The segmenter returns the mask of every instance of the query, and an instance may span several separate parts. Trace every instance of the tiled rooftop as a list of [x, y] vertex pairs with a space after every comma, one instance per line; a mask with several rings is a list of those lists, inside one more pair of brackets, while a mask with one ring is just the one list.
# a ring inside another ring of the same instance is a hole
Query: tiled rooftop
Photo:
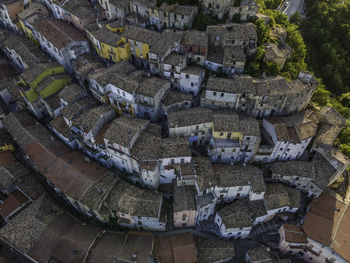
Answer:
[[157, 194], [151, 191], [144, 189], [139, 188], [122, 180], [120, 180], [114, 187], [105, 202], [108, 209], [126, 214], [133, 216], [150, 217], [155, 218], [159, 218], [161, 209], [162, 198], [162, 194]]
[[76, 99], [81, 96], [86, 94], [83, 88], [82, 88], [77, 84], [72, 84], [65, 87], [59, 92], [57, 96], [65, 101], [69, 104]]
[[187, 102], [191, 103], [193, 98], [193, 95], [190, 95], [192, 94], [177, 90], [169, 90], [163, 99], [163, 101], [162, 99], [164, 105], [167, 106], [173, 105], [177, 103], [182, 103], [187, 101]]
[[87, 38], [77, 29], [73, 26], [62, 20], [56, 19], [48, 19], [39, 21], [33, 25], [36, 31], [37, 31], [43, 36], [58, 49], [61, 49], [65, 47], [70, 43], [77, 41], [87, 41]]
[[214, 239], [216, 240], [206, 239], [198, 236], [194, 236], [196, 247], [198, 258], [198, 262], [205, 263], [210, 263], [220, 261], [228, 260], [234, 257], [235, 255], [235, 250], [233, 242], [229, 241], [221, 240]]
[[208, 36], [205, 32], [194, 30], [187, 30], [184, 35], [183, 44], [186, 46], [205, 47], [209, 46], [208, 45]]
[[119, 118], [115, 119], [110, 125], [110, 126], [107, 130], [103, 136], [107, 139], [112, 143], [115, 143], [121, 145], [128, 148], [132, 139], [136, 134], [137, 133], [141, 131], [148, 125], [149, 121], [146, 120], [133, 118], [125, 115], [124, 115]]
[[153, 98], [155, 97], [158, 91], [159, 91], [166, 85], [170, 86], [170, 82], [167, 80], [159, 78], [153, 77], [149, 78], [145, 78], [145, 80], [141, 83], [139, 88], [136, 90], [136, 94], [139, 94]]
[[219, 177], [219, 181], [217, 186], [222, 187], [245, 186], [251, 185], [254, 192], [260, 193], [266, 191], [266, 187], [264, 182], [263, 175], [262, 171], [258, 168], [251, 165], [244, 166], [242, 165], [236, 165], [232, 166], [228, 164], [214, 164], [213, 167], [214, 171], [217, 175]]
[[265, 198], [265, 202], [267, 210], [279, 209], [280, 208], [286, 207], [299, 208], [300, 206], [300, 192], [297, 190], [288, 187], [281, 184], [271, 183], [273, 184], [267, 184], [266, 187]]
[[94, 99], [89, 97], [84, 97], [75, 101], [71, 104], [65, 107], [61, 110], [61, 114], [66, 118], [69, 120], [72, 120], [77, 117], [83, 112], [87, 109], [94, 106], [97, 106], [98, 104], [97, 100]]
[[180, 127], [184, 127], [198, 124], [202, 124], [212, 122], [212, 110], [211, 110], [207, 108], [195, 107], [197, 108], [191, 108], [189, 109], [170, 112], [168, 116], [169, 127], [171, 128]]
[[196, 191], [194, 187], [192, 186], [176, 186], [175, 184], [174, 189], [174, 197], [173, 208], [175, 213], [176, 213], [189, 210], [195, 211], [196, 209], [196, 204], [195, 197]]
[[108, 105], [104, 105], [100, 106], [88, 109], [85, 111], [72, 121], [72, 124], [77, 127], [81, 129], [85, 132], [88, 133], [100, 119], [104, 118], [107, 114], [113, 111], [113, 109]]

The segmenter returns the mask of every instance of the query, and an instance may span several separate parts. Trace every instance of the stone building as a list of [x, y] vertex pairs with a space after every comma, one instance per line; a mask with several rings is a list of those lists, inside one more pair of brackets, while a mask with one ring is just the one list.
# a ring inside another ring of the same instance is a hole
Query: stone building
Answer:
[[[86, 110], [97, 106], [98, 102], [94, 99], [93, 98], [82, 95], [83, 96], [79, 96], [76, 99], [72, 98], [70, 103], [64, 106], [60, 113], [68, 126], [75, 132], [79, 132], [78, 131], [73, 125], [73, 120], [78, 117]], [[68, 96], [64, 98], [68, 100]]]
[[212, 118], [212, 112], [210, 109], [200, 108], [191, 108], [187, 110], [173, 111], [168, 114], [169, 137], [186, 137], [192, 145], [202, 145], [207, 144], [211, 136], [211, 132], [213, 127]]
[[292, 55], [292, 48], [288, 45], [287, 44], [281, 45], [275, 45], [277, 44], [270, 42], [272, 43], [265, 43], [264, 46], [265, 53], [264, 54], [264, 61], [276, 63], [280, 69], [283, 69], [287, 59], [290, 59]]
[[213, 16], [218, 16], [219, 19], [222, 19], [225, 14], [227, 14], [230, 8], [232, 0], [203, 0], [202, 3], [204, 7], [205, 11]]
[[46, 129], [27, 114], [22, 112], [8, 114], [4, 120], [6, 128], [22, 150], [25, 152], [28, 163], [34, 169], [42, 175], [43, 182], [64, 202], [75, 209], [76, 211], [85, 216], [103, 223], [108, 223], [112, 220], [118, 219], [118, 223], [123, 226], [135, 229], [145, 229], [161, 231], [165, 229], [165, 219], [162, 207], [163, 196], [145, 189], [141, 189], [122, 180], [117, 175], [110, 172], [103, 167], [90, 160], [86, 162], [86, 157], [77, 151], [73, 151], [53, 137]]
[[220, 67], [226, 74], [239, 73], [243, 73], [246, 59], [246, 54], [251, 55], [256, 51], [257, 43], [257, 35], [255, 25], [251, 23], [245, 23], [241, 24], [231, 23], [232, 24], [214, 25], [207, 26], [207, 30], [209, 46], [209, 55], [205, 64], [210, 70], [218, 70]]
[[213, 162], [222, 162], [231, 163], [240, 161], [247, 162], [253, 159], [259, 147], [261, 139], [258, 120], [245, 116], [240, 116], [235, 113], [230, 114], [220, 113], [214, 113], [213, 118], [213, 124], [212, 137], [210, 140], [208, 148], [208, 154], [212, 161]]
[[186, 68], [187, 64], [186, 56], [173, 52], [170, 54], [160, 63], [160, 67], [161, 73], [164, 77], [168, 78], [171, 82], [173, 87], [179, 87], [180, 83], [180, 75], [184, 68]]
[[[130, 152], [141, 132], [143, 130], [149, 125], [149, 121], [144, 120], [140, 119], [132, 118], [124, 114], [122, 117], [116, 119], [109, 125], [107, 129], [102, 136], [106, 147], [108, 156], [110, 156], [114, 166], [122, 170], [124, 170], [130, 173], [134, 171], [134, 166], [132, 160], [130, 156]], [[135, 172], [138, 172], [137, 169]]]
[[258, 155], [257, 160], [269, 161], [272, 162], [276, 160], [281, 161], [298, 159], [304, 152], [316, 134], [317, 126], [315, 122], [308, 118], [307, 112], [304, 112], [286, 117], [272, 117], [263, 119], [262, 125], [266, 133], [266, 139], [271, 143], [271, 153], [264, 155]]
[[153, 7], [149, 8], [149, 21], [151, 26], [155, 26], [159, 30], [167, 28], [175, 28], [183, 30], [191, 28], [198, 11], [196, 6], [182, 6], [177, 4], [169, 5], [166, 3], [162, 3], [161, 7]]
[[195, 96], [198, 96], [200, 92], [202, 87], [202, 83], [204, 82], [205, 76], [205, 71], [203, 68], [196, 66], [188, 66], [184, 69], [183, 69], [180, 75], [180, 84], [179, 89], [186, 92], [191, 93]]
[[187, 30], [184, 35], [183, 41], [182, 43], [183, 47], [183, 51], [186, 53], [187, 57], [191, 59], [193, 61], [195, 61], [201, 65], [204, 65], [204, 63], [207, 57], [208, 53], [208, 36], [206, 32], [203, 32], [195, 30]]
[[147, 76], [144, 71], [138, 70], [128, 62], [122, 62], [92, 73], [89, 77], [89, 82], [93, 96], [101, 102], [110, 104], [119, 114], [126, 113], [132, 116], [138, 115], [137, 116], [155, 121], [160, 117], [161, 111], [161, 101], [170, 87], [170, 82], [160, 78]]
[[276, 216], [274, 215], [285, 212], [294, 213], [299, 209], [301, 205], [300, 200], [300, 191], [296, 190], [278, 183], [271, 183], [266, 185], [266, 190], [265, 194], [264, 199], [265, 206], [267, 210], [267, 214], [266, 221], [270, 220]]
[[219, 227], [220, 235], [225, 238], [243, 239], [248, 237], [250, 233], [253, 226], [260, 223], [264, 221], [267, 213], [263, 200], [250, 201], [247, 199], [240, 199], [226, 205], [222, 208], [217, 211], [215, 217], [214, 223]]
[[168, 90], [162, 101], [162, 111], [164, 115], [164, 116], [168, 116], [169, 112], [178, 110], [187, 109], [191, 108], [193, 105], [193, 95], [190, 94], [182, 91], [174, 90]]
[[49, 19], [32, 24], [34, 31], [35, 38], [39, 41], [41, 48], [62, 65], [63, 65], [68, 72], [72, 72], [73, 70], [71, 60], [78, 57], [83, 54], [90, 52], [90, 48], [87, 39], [76, 29], [74, 27], [63, 21], [55, 19]]
[[256, 28], [254, 24], [250, 23], [236, 24], [238, 23], [229, 23], [231, 24], [213, 25], [208, 25], [206, 31], [208, 35], [209, 46], [219, 46], [223, 47], [230, 46], [234, 46], [243, 47], [248, 54], [254, 53], [257, 45], [257, 37]]
[[231, 79], [210, 77], [207, 83], [207, 87], [206, 91], [202, 93], [201, 102], [201, 106], [225, 109], [233, 109], [253, 115], [257, 117], [287, 115], [304, 110], [310, 101], [313, 93], [317, 85], [313, 78], [309, 82], [301, 77], [304, 82], [299, 79], [294, 80], [290, 82], [280, 76], [261, 79], [253, 78], [247, 75], [239, 75]]
[[339, 113], [333, 108], [328, 106], [324, 106], [318, 111], [314, 111], [314, 114], [310, 116], [314, 121], [314, 122], [318, 123], [318, 128], [316, 136], [312, 146], [312, 151], [313, 151], [320, 146], [324, 149], [331, 149], [342, 128], [346, 122], [343, 116]]
[[53, 13], [55, 18], [65, 20], [73, 24], [77, 28], [82, 31], [88, 25], [96, 22], [96, 20], [102, 21], [106, 19], [106, 14], [97, 1], [86, 1], [78, 0], [64, 1], [42, 0]]
[[[272, 179], [278, 182], [286, 183], [293, 187], [297, 189], [307, 193], [309, 196], [317, 198], [327, 186], [329, 182], [328, 183], [326, 172], [328, 170], [318, 169], [315, 166], [316, 162], [288, 161], [290, 162], [279, 162], [271, 164], [272, 174]], [[323, 174], [319, 172], [324, 171]]]
[[260, 8], [256, 0], [241, 0], [239, 1], [233, 0], [233, 3], [229, 11], [229, 17], [231, 21], [235, 16], [239, 15], [240, 20], [245, 21], [251, 19], [249, 18], [254, 18], [259, 11]]
[[161, 101], [167, 92], [170, 88], [170, 82], [164, 79], [154, 77], [149, 78], [145, 78], [141, 83], [139, 87], [135, 93], [135, 101], [137, 105], [137, 116], [155, 121], [157, 121], [161, 114]]
[[174, 225], [176, 228], [191, 227], [195, 226], [196, 220], [196, 213], [195, 188], [192, 186], [178, 186], [174, 185], [174, 201], [173, 205], [174, 215]]
[[233, 166], [226, 164], [214, 164], [213, 167], [217, 180], [213, 185], [212, 188], [218, 198], [218, 201], [225, 202], [230, 202], [236, 199], [244, 198], [248, 198], [251, 200], [259, 200], [264, 199], [264, 195], [266, 190], [262, 172], [259, 168], [249, 165], [244, 166], [242, 165], [237, 165]]
[[11, 62], [18, 69], [22, 72], [26, 69], [40, 63], [48, 62], [49, 58], [39, 47], [29, 40], [23, 35], [11, 34], [4, 30], [1, 34], [0, 46], [2, 51], [3, 51]]

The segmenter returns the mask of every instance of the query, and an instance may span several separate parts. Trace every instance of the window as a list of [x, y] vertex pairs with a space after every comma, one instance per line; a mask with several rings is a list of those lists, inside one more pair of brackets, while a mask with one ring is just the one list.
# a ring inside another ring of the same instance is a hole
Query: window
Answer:
[[245, 93], [243, 93], [242, 96], [242, 98], [245, 98]]
[[224, 93], [221, 93], [221, 97], [224, 97]]
[[122, 94], [125, 98], [125, 92], [123, 90]]
[[222, 148], [222, 152], [225, 152], [225, 150], [226, 149]]
[[220, 136], [223, 136], [223, 133], [220, 133]]
[[216, 92], [213, 92], [213, 96], [216, 96]]
[[233, 149], [232, 152], [236, 152], [236, 149]]
[[238, 190], [238, 191], [242, 191], [243, 189], [243, 187], [241, 185]]
[[281, 151], [283, 151], [283, 148], [278, 149]]
[[231, 133], [228, 133], [227, 136], [228, 139], [231, 138]]
[[192, 81], [191, 83], [191, 87], [194, 87], [194, 83]]
[[196, 130], [199, 130], [199, 125], [196, 125]]
[[291, 151], [289, 150], [291, 149], [287, 149], [287, 152]]
[[186, 74], [186, 78], [188, 79], [189, 78], [189, 74]]
[[185, 159], [183, 158], [181, 158], [181, 163], [184, 163], [185, 161]]
[[176, 162], [174, 161], [176, 160], [172, 159], [170, 160], [171, 164], [174, 164]]
[[246, 137], [247, 140], [250, 140], [250, 137]]

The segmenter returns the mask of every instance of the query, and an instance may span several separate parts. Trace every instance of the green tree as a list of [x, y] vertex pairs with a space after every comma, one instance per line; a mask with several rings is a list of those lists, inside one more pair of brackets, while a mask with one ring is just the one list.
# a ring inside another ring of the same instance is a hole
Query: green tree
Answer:
[[324, 106], [330, 103], [330, 98], [331, 92], [325, 89], [324, 85], [323, 84], [319, 84], [315, 92], [314, 92], [312, 100], [318, 105], [320, 106]]
[[[344, 106], [350, 108], [350, 92], [349, 92], [342, 94], [339, 99], [339, 100], [342, 104]], [[349, 135], [350, 137], [350, 134]]]
[[202, 11], [200, 11], [196, 17], [194, 22], [193, 24], [193, 28], [201, 31], [205, 31], [208, 24], [209, 25], [214, 25], [218, 24], [218, 19], [209, 15], [210, 14], [206, 14]]
[[299, 11], [296, 11], [289, 19], [290, 23], [292, 23], [298, 26], [300, 26], [301, 22], [301, 16]]

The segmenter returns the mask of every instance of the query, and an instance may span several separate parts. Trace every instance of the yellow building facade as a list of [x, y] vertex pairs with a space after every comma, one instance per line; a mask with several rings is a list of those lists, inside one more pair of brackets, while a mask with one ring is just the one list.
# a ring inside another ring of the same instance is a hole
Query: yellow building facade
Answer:
[[214, 126], [212, 136], [216, 139], [229, 139], [233, 140], [237, 139], [237, 140], [241, 141], [243, 137], [243, 135], [242, 133], [233, 131], [229, 132], [215, 131], [215, 127]]
[[130, 45], [127, 41], [118, 35], [124, 31], [124, 27], [114, 27], [110, 25], [107, 25], [94, 31], [90, 31], [89, 29], [86, 29], [87, 36], [98, 54], [103, 58], [110, 61], [115, 62], [126, 61], [130, 59], [131, 53]]

